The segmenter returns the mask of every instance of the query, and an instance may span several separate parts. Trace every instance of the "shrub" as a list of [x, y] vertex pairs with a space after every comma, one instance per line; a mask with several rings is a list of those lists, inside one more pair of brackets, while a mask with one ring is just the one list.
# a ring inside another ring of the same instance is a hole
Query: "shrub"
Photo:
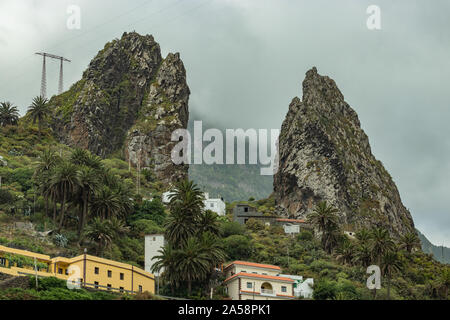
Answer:
[[164, 229], [159, 226], [155, 221], [151, 220], [143, 219], [141, 219], [136, 221], [131, 224], [133, 233], [135, 235], [138, 237], [142, 237], [146, 235], [147, 234], [152, 234], [163, 233]]
[[256, 219], [252, 218], [250, 218], [247, 222], [246, 224], [247, 228], [253, 231], [258, 231], [263, 230], [265, 229], [265, 225], [260, 221]]
[[301, 241], [311, 241], [313, 238], [313, 234], [309, 231], [302, 231], [297, 237], [298, 240]]
[[68, 240], [64, 235], [60, 234], [55, 234], [53, 237], [53, 242], [56, 246], [61, 247], [63, 248], [67, 246], [68, 242]]
[[223, 239], [223, 243], [224, 249], [230, 259], [237, 260], [235, 259], [240, 259], [244, 260], [250, 257], [253, 251], [253, 246], [251, 242], [247, 237], [240, 235], [233, 235]]
[[336, 283], [333, 281], [326, 280], [322, 279], [315, 283], [314, 286], [313, 298], [316, 300], [320, 300], [335, 299], [336, 297], [337, 290]]
[[128, 223], [131, 224], [136, 221], [142, 219], [151, 220], [160, 226], [164, 224], [166, 217], [163, 204], [159, 198], [156, 198], [151, 201], [144, 201], [140, 204], [135, 206], [135, 212], [128, 217]]
[[16, 197], [9, 191], [5, 189], [0, 189], [0, 205], [11, 204], [12, 204], [16, 201]]
[[238, 222], [234, 222], [226, 221], [227, 222], [222, 222], [220, 225], [220, 230], [222, 237], [228, 237], [232, 235], [244, 235], [245, 233], [245, 227], [239, 223]]

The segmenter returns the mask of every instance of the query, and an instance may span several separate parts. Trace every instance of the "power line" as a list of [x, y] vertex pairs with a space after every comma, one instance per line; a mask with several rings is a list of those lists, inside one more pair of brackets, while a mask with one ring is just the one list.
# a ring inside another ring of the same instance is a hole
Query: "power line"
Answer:
[[[95, 29], [96, 29], [111, 22], [116, 22], [117, 18], [124, 16], [137, 9], [143, 6], [143, 4], [127, 12], [117, 16], [101, 24], [95, 26], [82, 33], [75, 36], [62, 42], [60, 42], [56, 45], [46, 48], [49, 49], [53, 49], [60, 46], [64, 43], [70, 41], [88, 33]], [[132, 23], [125, 26], [125, 27], [141, 22], [145, 20], [168, 9], [183, 3], [183, 0], [178, 0], [172, 3], [168, 6], [162, 8], [148, 15], [144, 19], [140, 19]], [[20, 78], [29, 73], [26, 71], [19, 75], [11, 79], [15, 80]], [[12, 82], [10, 77], [8, 80], [1, 83], [0, 87], [3, 87], [8, 81], [8, 83]], [[96, 38], [88, 43], [86, 45], [91, 45], [93, 41], [103, 38], [105, 36], [101, 36]], [[25, 60], [31, 59], [28, 57], [15, 66], [21, 65]], [[87, 46], [79, 46], [76, 48], [82, 48]]]
[[[47, 50], [53, 49], [57, 47], [66, 42], [71, 41], [96, 29], [107, 24], [112, 22], [116, 22], [118, 18], [122, 17], [148, 4], [154, 0], [147, 0], [130, 10], [120, 14], [114, 17], [91, 28], [86, 31], [76, 35], [68, 39], [61, 41], [60, 41], [56, 44], [52, 46], [47, 48]], [[27, 55], [22, 58], [20, 63], [19, 63], [11, 68], [10, 67], [10, 71], [18, 66], [23, 64], [23, 62], [30, 59], [31, 58]], [[5, 70], [3, 70], [2, 73], [5, 73]]]

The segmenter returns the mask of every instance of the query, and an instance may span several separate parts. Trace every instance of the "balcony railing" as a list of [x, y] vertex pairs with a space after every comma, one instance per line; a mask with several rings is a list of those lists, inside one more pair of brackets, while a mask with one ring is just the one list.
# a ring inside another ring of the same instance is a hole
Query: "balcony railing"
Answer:
[[261, 289], [261, 294], [270, 295], [274, 295], [274, 291], [270, 289]]

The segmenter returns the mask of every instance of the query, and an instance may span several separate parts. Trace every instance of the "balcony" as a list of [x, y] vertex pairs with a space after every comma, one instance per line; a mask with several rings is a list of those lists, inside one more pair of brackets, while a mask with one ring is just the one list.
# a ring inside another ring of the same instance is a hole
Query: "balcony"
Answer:
[[275, 294], [273, 290], [269, 289], [261, 289], [261, 295], [271, 296], [275, 296]]

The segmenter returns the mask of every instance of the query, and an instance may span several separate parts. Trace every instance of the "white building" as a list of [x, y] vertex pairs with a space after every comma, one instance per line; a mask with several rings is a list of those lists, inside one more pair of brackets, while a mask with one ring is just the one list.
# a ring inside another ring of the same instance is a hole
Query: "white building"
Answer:
[[294, 288], [294, 293], [295, 297], [312, 298], [313, 294], [313, 286], [314, 282], [313, 278], [308, 278], [304, 280], [303, 281], [303, 276], [279, 274], [280, 277], [289, 278], [293, 280], [294, 282], [293, 286]]
[[277, 275], [282, 270], [278, 266], [242, 261], [235, 261], [224, 267], [223, 271], [225, 275], [226, 279], [224, 283], [226, 287], [226, 292], [232, 300], [283, 300], [295, 298], [293, 288], [294, 279]]
[[208, 193], [204, 193], [205, 198], [204, 203], [204, 209], [206, 210], [210, 210], [216, 213], [220, 216], [224, 216], [226, 211], [226, 205], [224, 201], [220, 198], [218, 198], [210, 199]]
[[[151, 269], [155, 262], [157, 262], [152, 258], [161, 254], [158, 251], [164, 247], [165, 243], [164, 235], [162, 234], [151, 234], [145, 236], [145, 271], [152, 273]], [[158, 273], [154, 273], [157, 277], [159, 275]], [[161, 272], [163, 271], [162, 269]]]
[[[209, 198], [209, 193], [204, 193], [205, 200], [203, 201], [205, 210], [210, 210], [216, 213], [220, 216], [221, 216], [225, 215], [226, 209], [226, 205], [224, 201], [220, 198]], [[170, 201], [170, 197], [173, 193], [172, 191], [168, 191], [162, 194], [162, 202], [167, 205]]]

